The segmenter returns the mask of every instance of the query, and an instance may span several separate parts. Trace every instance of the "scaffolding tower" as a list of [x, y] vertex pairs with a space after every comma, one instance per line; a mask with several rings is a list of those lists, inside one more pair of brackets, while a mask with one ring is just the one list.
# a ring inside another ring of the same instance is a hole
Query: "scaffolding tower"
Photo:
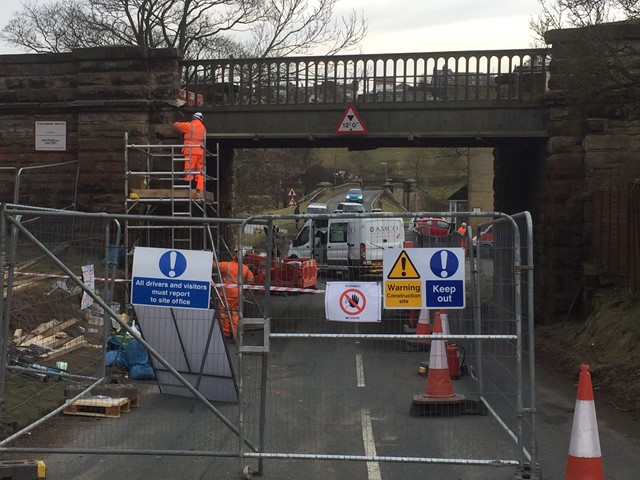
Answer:
[[[158, 215], [176, 218], [185, 217], [219, 217], [219, 144], [199, 146], [204, 148], [205, 153], [204, 172], [204, 191], [200, 192], [184, 177], [192, 172], [184, 172], [185, 158], [182, 153], [183, 144], [156, 144], [142, 145], [129, 143], [129, 136], [125, 133], [125, 213], [148, 216]], [[129, 254], [135, 246], [181, 249], [217, 250], [219, 235], [216, 227], [167, 221], [167, 224], [161, 225], [156, 222], [135, 220], [125, 221], [124, 248]]]

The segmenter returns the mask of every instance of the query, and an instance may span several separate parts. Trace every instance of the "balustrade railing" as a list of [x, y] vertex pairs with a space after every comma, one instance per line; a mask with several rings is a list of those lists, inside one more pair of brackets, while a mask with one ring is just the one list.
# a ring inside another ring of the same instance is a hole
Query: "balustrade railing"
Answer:
[[538, 103], [547, 90], [549, 51], [545, 49], [525, 49], [519, 50], [474, 51], [309, 57], [293, 57], [254, 59], [230, 59], [181, 61], [181, 95], [192, 106], [223, 107], [289, 106], [343, 104], [350, 102], [384, 104], [407, 104], [436, 105], [440, 102], [502, 102]]

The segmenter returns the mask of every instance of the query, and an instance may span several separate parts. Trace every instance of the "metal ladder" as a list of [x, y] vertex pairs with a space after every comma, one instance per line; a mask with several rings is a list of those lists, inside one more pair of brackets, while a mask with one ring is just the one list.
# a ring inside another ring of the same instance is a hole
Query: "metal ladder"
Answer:
[[[125, 213], [140, 213], [141, 206], [144, 215], [164, 215], [177, 218], [186, 217], [207, 217], [219, 215], [219, 147], [217, 143], [205, 150], [205, 198], [193, 198], [198, 191], [184, 180], [184, 165], [185, 159], [181, 152], [183, 144], [171, 145], [162, 144], [144, 145], [130, 144], [126, 133], [125, 136]], [[151, 224], [143, 221], [125, 222], [125, 242], [126, 252], [130, 251], [132, 245], [148, 246], [183, 249], [207, 249], [217, 247], [211, 242], [218, 243], [219, 232], [217, 227], [204, 227], [200, 225], [171, 222], [161, 226], [155, 225], [155, 229], [161, 228], [171, 232], [169, 240], [159, 244], [153, 237]], [[131, 241], [135, 230], [135, 242]]]

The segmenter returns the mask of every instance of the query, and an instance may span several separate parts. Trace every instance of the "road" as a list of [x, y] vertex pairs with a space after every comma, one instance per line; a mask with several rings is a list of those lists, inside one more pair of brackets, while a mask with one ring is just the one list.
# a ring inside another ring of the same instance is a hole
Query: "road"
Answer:
[[[327, 453], [335, 454], [451, 458], [502, 458], [495, 453], [513, 455], [513, 445], [491, 416], [431, 417], [414, 417], [408, 414], [412, 396], [423, 391], [425, 379], [417, 375], [417, 365], [428, 355], [424, 352], [405, 353], [402, 342], [348, 339], [340, 340], [315, 340], [274, 338], [269, 356], [265, 445], [268, 452]], [[234, 458], [190, 457], [188, 451], [207, 449], [220, 451], [219, 445], [233, 444], [235, 436], [202, 407], [183, 397], [161, 395], [154, 385], [149, 385], [140, 407], [118, 419], [63, 418], [67, 426], [73, 422], [79, 431], [69, 446], [90, 447], [98, 444], [127, 449], [153, 448], [185, 451], [180, 456], [76, 455], [45, 455], [48, 480], [111, 480], [116, 475], [130, 480], [187, 478], [191, 479], [236, 478], [243, 463]], [[400, 478], [508, 480], [513, 478], [513, 468], [477, 467], [418, 463], [315, 460], [265, 460], [262, 479], [307, 479], [348, 478], [358, 480], [388, 480]], [[544, 480], [563, 480], [570, 437], [575, 393], [575, 379], [565, 378], [555, 372], [538, 369], [538, 436], [539, 458]], [[340, 322], [325, 322], [323, 312], [323, 295], [273, 296], [270, 309], [273, 333], [296, 332], [360, 333], [395, 332], [401, 323], [388, 311], [380, 324], [356, 325]], [[640, 451], [640, 430], [635, 423], [606, 405], [597, 405], [603, 459], [608, 480], [637, 478], [637, 458]], [[260, 369], [255, 356], [249, 358], [245, 367], [245, 380], [248, 430], [254, 440], [257, 402], [255, 395]], [[234, 419], [237, 413], [235, 405], [217, 404], [222, 413]], [[468, 376], [455, 384], [456, 392], [474, 388]], [[232, 358], [237, 361], [235, 346], [231, 346]]]
[[[363, 190], [363, 205], [366, 211], [371, 211], [373, 203], [378, 196], [379, 196], [381, 192], [379, 189]], [[339, 203], [345, 201], [345, 194], [339, 194], [327, 201], [330, 213], [334, 211]]]

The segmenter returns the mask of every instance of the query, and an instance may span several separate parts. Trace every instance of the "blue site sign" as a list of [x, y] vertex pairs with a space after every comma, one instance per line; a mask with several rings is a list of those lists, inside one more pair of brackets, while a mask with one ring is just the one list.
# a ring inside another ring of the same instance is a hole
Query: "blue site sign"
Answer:
[[208, 309], [210, 305], [210, 298], [212, 263], [213, 257], [212, 252], [201, 251], [137, 247], [134, 251], [132, 278], [131, 303], [135, 305], [145, 305], [176, 308]]
[[429, 248], [427, 257], [428, 259], [428, 267], [425, 282], [425, 298], [426, 308], [440, 308], [459, 309], [465, 307], [465, 262], [464, 249], [460, 248], [447, 248], [443, 249]]

